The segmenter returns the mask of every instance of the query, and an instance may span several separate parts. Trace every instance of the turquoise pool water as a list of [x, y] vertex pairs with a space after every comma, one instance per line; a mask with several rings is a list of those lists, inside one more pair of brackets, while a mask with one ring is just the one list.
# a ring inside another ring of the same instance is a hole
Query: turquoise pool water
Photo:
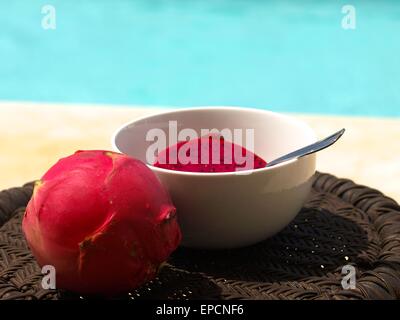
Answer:
[[[179, 0], [118, 0], [66, 0], [62, 1], [12, 0], [0, 2], [0, 100], [23, 100], [65, 102], [179, 106], [204, 105], [238, 105], [272, 109], [280, 111], [360, 115], [400, 116], [400, 1], [350, 1], [356, 10], [356, 30], [346, 30], [341, 27], [343, 1]], [[42, 14], [41, 9], [44, 4], [52, 4], [56, 10], [56, 30], [44, 30], [41, 26]]]

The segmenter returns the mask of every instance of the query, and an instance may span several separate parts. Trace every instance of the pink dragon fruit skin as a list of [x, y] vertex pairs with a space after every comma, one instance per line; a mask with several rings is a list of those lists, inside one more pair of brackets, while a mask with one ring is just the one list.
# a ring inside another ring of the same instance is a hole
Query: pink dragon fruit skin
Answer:
[[81, 293], [114, 294], [134, 289], [155, 277], [160, 266], [179, 245], [181, 238], [181, 234], [177, 221], [174, 207], [167, 192], [150, 169], [140, 161], [122, 154], [107, 151], [96, 150], [92, 151], [81, 151], [60, 160], [48, 171], [36, 185], [31, 199], [26, 209], [22, 226], [28, 244], [40, 265], [54, 265], [56, 272], [56, 287]]

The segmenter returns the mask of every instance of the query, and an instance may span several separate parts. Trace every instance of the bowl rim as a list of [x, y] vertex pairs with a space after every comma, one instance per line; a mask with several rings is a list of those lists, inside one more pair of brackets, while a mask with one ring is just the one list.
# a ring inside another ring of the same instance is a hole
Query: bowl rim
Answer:
[[[229, 106], [196, 106], [194, 107], [188, 107], [168, 109], [164, 111], [156, 111], [153, 113], [139, 117], [133, 120], [127, 122], [118, 127], [112, 134], [111, 139], [112, 150], [119, 153], [126, 154], [119, 149], [116, 143], [116, 140], [120, 132], [138, 122], [158, 116], [195, 111], [210, 110], [231, 110], [251, 112], [267, 114], [284, 118], [290, 122], [294, 122], [301, 126], [310, 133], [315, 141], [317, 141], [317, 136], [314, 130], [304, 121], [284, 113], [276, 112], [269, 110], [249, 107]], [[168, 174], [172, 174], [186, 176], [193, 176], [208, 177], [248, 175], [254, 173], [269, 172], [274, 171], [292, 164], [299, 161], [300, 158], [296, 158], [273, 166], [255, 169], [226, 172], [193, 172], [173, 170], [157, 167], [147, 163], [144, 164], [153, 171]]]

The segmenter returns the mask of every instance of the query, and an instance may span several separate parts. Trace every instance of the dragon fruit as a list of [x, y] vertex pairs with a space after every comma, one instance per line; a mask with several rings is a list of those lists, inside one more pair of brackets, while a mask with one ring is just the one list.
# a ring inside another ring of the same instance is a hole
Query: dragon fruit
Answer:
[[177, 221], [174, 207], [167, 192], [149, 168], [138, 160], [118, 153], [98, 150], [94, 151], [79, 151], [72, 155], [62, 159], [52, 167], [35, 186], [33, 195], [26, 209], [22, 226], [27, 242], [40, 266], [53, 265], [56, 271], [56, 287], [77, 292], [110, 295], [134, 289], [155, 277], [160, 266], [177, 247], [181, 239], [181, 234]]
[[257, 155], [243, 147], [226, 140], [220, 135], [212, 135], [214, 134], [187, 141], [181, 141], [161, 151], [157, 156], [156, 160], [153, 165], [161, 168], [179, 171], [196, 172], [229, 172], [252, 169], [257, 169], [265, 167], [267, 162]]

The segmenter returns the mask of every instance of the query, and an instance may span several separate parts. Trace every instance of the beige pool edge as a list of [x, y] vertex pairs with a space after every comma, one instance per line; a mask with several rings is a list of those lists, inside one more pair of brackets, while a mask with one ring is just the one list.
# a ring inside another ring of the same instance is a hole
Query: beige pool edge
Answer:
[[[114, 130], [126, 122], [151, 113], [155, 113], [163, 109], [136, 106], [132, 108], [115, 106], [51, 104], [20, 102], [0, 102], [0, 148], [1, 152], [0, 163], [0, 189], [19, 186], [28, 181], [39, 178], [47, 169], [61, 157], [68, 155], [79, 149], [111, 149], [110, 138]], [[312, 126], [319, 136], [323, 137], [343, 127], [347, 130], [341, 141], [318, 155], [318, 170], [331, 173], [380, 190], [400, 202], [400, 119], [310, 115], [294, 114]]]

